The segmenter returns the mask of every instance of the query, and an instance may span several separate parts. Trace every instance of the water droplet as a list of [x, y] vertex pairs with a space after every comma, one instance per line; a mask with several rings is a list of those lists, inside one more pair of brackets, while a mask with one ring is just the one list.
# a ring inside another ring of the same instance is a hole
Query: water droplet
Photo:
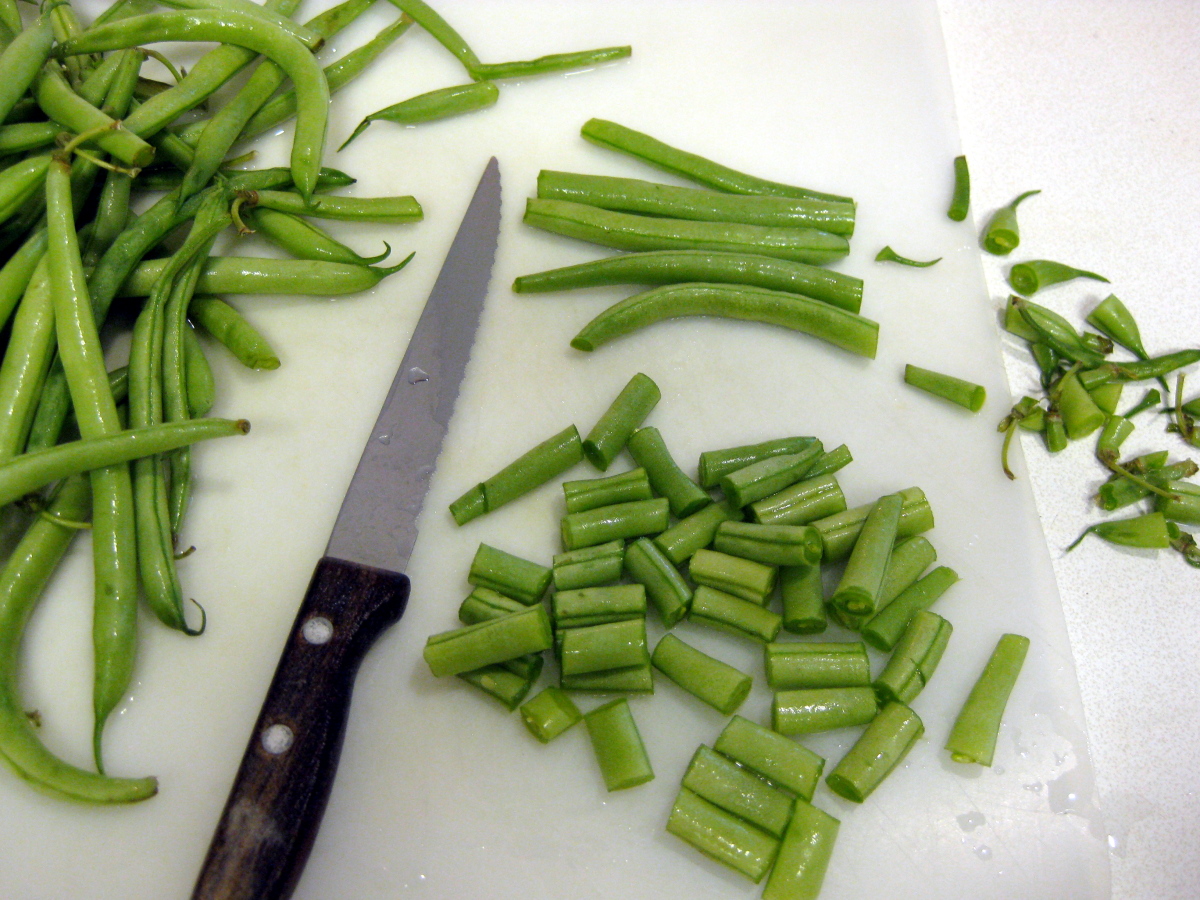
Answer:
[[415, 385], [429, 381], [429, 374], [419, 367], [412, 367], [407, 374], [407, 380], [410, 385]]
[[390, 445], [391, 437], [390, 433], [385, 432], [378, 435], [377, 439], [381, 444], [386, 445]]
[[984, 815], [977, 811], [971, 811], [956, 817], [956, 821], [964, 832], [971, 832], [976, 828], [986, 824], [986, 819]]
[[1031, 792], [1040, 794], [1043, 789], [1043, 784], [1039, 782], [1036, 783], [1023, 785], [1024, 789]]
[[989, 860], [992, 856], [991, 848], [985, 845], [981, 845], [973, 851], [977, 857], [982, 860]]

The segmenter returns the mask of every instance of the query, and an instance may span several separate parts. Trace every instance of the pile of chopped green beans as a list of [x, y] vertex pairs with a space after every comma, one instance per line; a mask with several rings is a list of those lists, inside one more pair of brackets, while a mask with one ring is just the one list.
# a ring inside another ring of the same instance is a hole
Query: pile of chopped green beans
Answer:
[[[824, 778], [827, 789], [855, 803], [865, 802], [926, 731], [915, 706], [943, 656], [954, 629], [930, 607], [959, 579], [950, 567], [932, 567], [938, 554], [925, 535], [935, 524], [925, 492], [912, 486], [849, 508], [838, 477], [852, 459], [845, 445], [829, 451], [817, 437], [801, 435], [703, 452], [692, 476], [674, 460], [669, 437], [647, 422], [661, 397], [655, 381], [639, 372], [622, 388], [582, 441], [573, 423], [465, 493], [450, 509], [459, 526], [587, 463], [595, 473], [562, 480], [561, 549], [546, 565], [481, 543], [467, 573], [471, 590], [458, 609], [459, 626], [428, 637], [424, 656], [434, 676], [455, 675], [516, 712], [535, 739], [545, 744], [583, 720], [601, 778], [608, 791], [632, 788], [655, 777], [652, 755], [642, 739], [635, 716], [652, 716], [651, 696], [663, 678], [728, 720], [711, 743], [695, 749], [666, 822], [666, 830], [764, 887], [767, 900], [816, 898], [830, 861], [840, 822], [813, 803], [826, 761], [794, 738], [834, 729], [860, 728], [858, 740]], [[945, 745], [954, 762], [989, 765], [1003, 713], [1029, 641], [1005, 634], [975, 687], [961, 691], [966, 703]], [[731, 642], [751, 642], [763, 648], [763, 672], [748, 673], [688, 643], [688, 629], [723, 631]], [[768, 723], [756, 723], [738, 714], [757, 676], [774, 692]], [[832, 621], [859, 639], [820, 638]], [[597, 695], [611, 698], [584, 713], [577, 702]]]
[[[420, 221], [423, 209], [413, 197], [343, 197], [328, 192], [354, 183], [352, 176], [324, 166], [329, 100], [412, 27], [422, 27], [462, 62], [472, 83], [412, 98], [368, 116], [350, 139], [378, 119], [413, 124], [482, 108], [496, 101], [496, 80], [591, 66], [630, 55], [628, 46], [556, 55], [525, 62], [484, 64], [441, 16], [421, 0], [392, 0], [392, 20], [372, 39], [325, 66], [315, 52], [377, 4], [372, 0], [344, 0], [301, 24], [291, 21], [300, 0], [181, 2], [118, 0], [87, 25], [65, 0], [21, 7], [0, 2], [0, 324], [10, 331], [0, 367], [0, 494], [27, 530], [0, 570], [0, 753], [22, 777], [47, 792], [76, 800], [107, 803], [139, 801], [156, 793], [156, 779], [104, 775], [102, 736], [106, 718], [128, 693], [137, 652], [139, 596], [162, 624], [189, 635], [204, 631], [205, 611], [188, 614], [177, 566], [192, 484], [190, 443], [247, 431], [246, 422], [207, 418], [217, 390], [200, 330], [248, 368], [276, 369], [281, 361], [264, 336], [222, 294], [348, 294], [370, 289], [409, 262], [361, 255], [316, 224], [322, 219], [400, 224]], [[65, 763], [45, 746], [22, 706], [17, 676], [24, 625], [75, 533], [91, 530], [95, 574], [93, 771]], [[296, 119], [288, 168], [246, 169], [246, 141], [292, 118]], [[214, 257], [211, 250], [221, 233], [256, 231], [287, 254], [282, 259]], [[127, 365], [107, 372], [105, 354], [123, 345], [108, 312], [119, 299], [135, 312]], [[185, 73], [150, 45], [164, 41], [215, 42]], [[544, 619], [526, 620], [528, 653], [536, 653]], [[163, 83], [142, 70], [148, 59], [162, 64], [172, 80]], [[220, 109], [207, 109], [208, 98], [226, 89]], [[457, 643], [441, 648], [449, 661], [462, 651]]]
[[[1068, 551], [1090, 534], [1119, 545], [1145, 549], [1175, 549], [1192, 565], [1200, 568], [1200, 554], [1193, 535], [1179, 526], [1200, 524], [1200, 486], [1186, 480], [1200, 471], [1192, 459], [1172, 459], [1169, 450], [1156, 450], [1123, 459], [1122, 448], [1140, 423], [1159, 415], [1168, 418], [1165, 430], [1179, 435], [1188, 446], [1200, 447], [1194, 417], [1199, 405], [1184, 402], [1184, 369], [1200, 361], [1200, 349], [1185, 349], [1152, 357], [1145, 348], [1135, 316], [1114, 293], [1092, 304], [1081, 330], [1055, 310], [1028, 299], [1038, 289], [1079, 278], [1107, 283], [1102, 276], [1048, 260], [1032, 260], [1012, 265], [1008, 281], [1017, 292], [1008, 297], [1003, 316], [1005, 331], [1025, 342], [1040, 379], [1041, 395], [1024, 395], [1000, 421], [1002, 469], [1010, 479], [1015, 478], [1007, 458], [1013, 437], [1021, 431], [1040, 434], [1048, 453], [1058, 454], [1072, 442], [1095, 437], [1095, 456], [1106, 476], [1094, 499], [1104, 512], [1123, 512], [1122, 517], [1102, 520], [1085, 528]], [[1016, 205], [1037, 191], [1023, 193], [991, 218], [982, 243], [992, 253], [1007, 254], [1019, 244]], [[1158, 387], [1145, 386], [1134, 403], [1123, 399], [1125, 386], [1157, 381]], [[1166, 376], [1176, 374], [1174, 400]], [[1118, 348], [1128, 356], [1116, 359]]]

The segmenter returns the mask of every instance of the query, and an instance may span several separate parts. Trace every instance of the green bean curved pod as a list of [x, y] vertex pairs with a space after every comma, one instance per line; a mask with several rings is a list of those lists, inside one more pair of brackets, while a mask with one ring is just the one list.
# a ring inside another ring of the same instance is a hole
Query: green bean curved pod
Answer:
[[20, 34], [23, 28], [23, 23], [19, 8], [15, 0], [4, 0], [0, 5], [0, 21], [9, 32], [14, 36]]
[[23, 779], [46, 791], [78, 801], [94, 803], [127, 803], [146, 799], [156, 794], [157, 784], [155, 778], [115, 778], [80, 769], [56, 757], [46, 748], [29, 718], [17, 684], [21, 644], [27, 620], [63, 554], [78, 530], [58, 524], [56, 520], [79, 521], [88, 519], [92, 506], [89, 479], [81, 475], [68, 479], [48, 509], [49, 516], [35, 518], [0, 572], [0, 753]]
[[1108, 279], [1098, 274], [1049, 260], [1031, 260], [1011, 266], [1008, 279], [1011, 286], [1019, 294], [1028, 296], [1045, 287], [1079, 278], [1084, 278], [1108, 283]]
[[690, 282], [731, 283], [801, 294], [856, 313], [860, 311], [863, 288], [862, 279], [813, 265], [755, 254], [698, 250], [661, 250], [630, 253], [518, 277], [513, 286], [515, 293], [532, 293], [617, 284], [656, 284]]
[[467, 84], [443, 88], [415, 96], [370, 114], [364, 118], [338, 149], [343, 150], [375, 121], [389, 121], [400, 125], [411, 126], [480, 110], [494, 105], [499, 97], [499, 89], [490, 81], [482, 80]]
[[189, 315], [215, 339], [224, 346], [245, 366], [252, 369], [272, 370], [280, 366], [279, 358], [264, 338], [229, 304], [217, 297], [206, 295], [194, 295], [189, 305]]
[[905, 705], [897, 702], [890, 702], [882, 708], [849, 751], [826, 778], [827, 784], [835, 793], [853, 802], [862, 803], [900, 762], [924, 732], [924, 726], [918, 715]]
[[672, 457], [658, 429], [652, 426], [638, 428], [629, 438], [626, 448], [637, 464], [646, 472], [649, 483], [656, 493], [668, 499], [672, 515], [680, 519], [685, 518], [712, 502], [711, 496], [685, 474]]
[[34, 86], [36, 99], [47, 116], [68, 131], [79, 133], [105, 128], [93, 140], [96, 145], [126, 165], [137, 167], [147, 166], [154, 157], [155, 149], [135, 133], [76, 94], [52, 63], [42, 67]]
[[911, 364], [906, 364], [904, 374], [905, 383], [973, 412], [978, 412], [982, 407], [986, 399], [986, 390], [981, 386], [956, 377], [915, 366]]
[[619, 452], [624, 448], [629, 438], [654, 408], [661, 396], [659, 388], [651, 378], [639, 372], [630, 379], [586, 436], [582, 444], [582, 452], [591, 464], [601, 471], [605, 471]]
[[[354, 293], [375, 287], [382, 279], [403, 267], [408, 260], [391, 267], [373, 267], [315, 261], [242, 257], [212, 257], [205, 263], [197, 284], [197, 292], [205, 294], [293, 294], [327, 296]], [[120, 296], [147, 296], [167, 264], [162, 259], [137, 264], [119, 290]]]
[[[93, 551], [95, 592], [93, 630], [95, 676], [93, 698], [95, 719], [93, 745], [97, 768], [102, 772], [101, 735], [106, 718], [124, 697], [132, 677], [136, 646], [138, 589], [137, 552], [132, 485], [128, 464], [120, 463], [92, 470], [93, 514]], [[97, 439], [121, 430], [121, 421], [110, 389], [104, 356], [88, 292], [75, 226], [69, 162], [55, 158], [46, 176], [48, 244], [46, 262], [59, 351], [81, 436]]]
[[251, 210], [242, 210], [241, 215], [247, 226], [297, 258], [357, 265], [368, 265], [379, 261], [390, 251], [387, 244], [382, 255], [369, 259], [363, 257], [309, 221], [293, 214], [261, 207]]
[[184, 349], [187, 399], [189, 416], [193, 419], [203, 417], [210, 411], [216, 400], [216, 387], [214, 375], [203, 348], [193, 328], [189, 325], [184, 334]]
[[316, 188], [326, 133], [329, 92], [322, 70], [306, 46], [280, 29], [247, 15], [227, 10], [199, 10], [186, 12], [152, 13], [94, 27], [79, 37], [58, 45], [56, 56], [125, 48], [130, 46], [163, 41], [209, 41], [232, 44], [262, 54], [280, 66], [296, 86], [298, 97], [298, 115], [291, 160], [294, 181], [302, 196], [311, 197]]
[[0, 460], [7, 460], [21, 452], [35, 415], [39, 394], [51, 365], [56, 344], [54, 310], [46, 264], [43, 254], [13, 318], [9, 345], [0, 362]]
[[321, 195], [307, 200], [293, 193], [285, 191], [259, 191], [253, 193], [252, 202], [257, 206], [289, 213], [295, 215], [347, 221], [365, 221], [398, 224], [420, 221], [423, 217], [421, 205], [411, 196], [375, 197], [365, 198]]
[[955, 762], [975, 763], [986, 766], [992, 765], [996, 741], [1006, 705], [1028, 651], [1029, 639], [1017, 634], [1004, 634], [998, 641], [983, 671], [971, 691], [947, 739], [946, 748]]
[[558, 234], [617, 249], [639, 251], [691, 249], [730, 252], [750, 252], [812, 264], [836, 261], [848, 253], [848, 243], [845, 237], [816, 229], [751, 225], [653, 217], [612, 211], [568, 201], [528, 198], [523, 221], [527, 224]]
[[49, 56], [54, 37], [52, 28], [47, 17], [42, 16], [25, 29], [19, 30], [14, 39], [0, 55], [0, 121], [4, 120], [33, 83]]
[[995, 255], [1007, 255], [1019, 245], [1019, 233], [1016, 214], [1018, 205], [1029, 197], [1039, 194], [1041, 190], [1031, 190], [1018, 195], [1011, 203], [996, 210], [984, 230], [982, 244], [987, 251]]
[[732, 194], [619, 177], [542, 170], [538, 175], [537, 196], [544, 199], [563, 200], [612, 210], [684, 219], [786, 227], [809, 227], [847, 236], [853, 233], [855, 214], [854, 203], [761, 195]]
[[389, 0], [410, 17], [462, 63], [469, 73], [480, 62], [477, 56], [458, 32], [439, 14], [422, 0]]
[[325, 37], [304, 25], [299, 24], [267, 7], [245, 0], [158, 0], [162, 6], [184, 11], [225, 11], [261, 19], [267, 24], [285, 32], [314, 51], [320, 48]]
[[488, 479], [469, 489], [466, 493], [450, 504], [450, 512], [459, 526], [480, 515], [494, 510], [554, 478], [582, 460], [581, 442], [575, 425], [570, 425], [533, 448]]
[[874, 359], [878, 338], [878, 323], [829, 305], [800, 296], [754, 288], [738, 288], [727, 285], [698, 283], [664, 286], [629, 298], [607, 309], [585, 326], [572, 340], [571, 345], [579, 350], [590, 351], [614, 339], [667, 319], [689, 316], [712, 316], [745, 320], [774, 325], [805, 333], [861, 356]]
[[766, 180], [742, 173], [694, 154], [670, 146], [650, 136], [610, 121], [594, 118], [584, 124], [580, 132], [584, 138], [603, 147], [628, 154], [659, 168], [715, 189], [741, 194], [762, 194], [852, 202], [851, 198], [819, 192]]
[[970, 180], [968, 163], [965, 155], [958, 155], [954, 161], [954, 189], [947, 215], [951, 220], [962, 221], [966, 218], [970, 205]]

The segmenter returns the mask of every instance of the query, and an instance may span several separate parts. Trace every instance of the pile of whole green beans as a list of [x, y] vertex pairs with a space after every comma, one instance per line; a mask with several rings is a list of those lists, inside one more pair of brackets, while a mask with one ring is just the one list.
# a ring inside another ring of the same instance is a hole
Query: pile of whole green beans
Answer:
[[[824, 779], [829, 790], [853, 802], [863, 803], [923, 735], [926, 727], [912, 705], [934, 674], [952, 634], [951, 624], [929, 609], [959, 578], [950, 567], [933, 565], [938, 554], [925, 535], [935, 523], [924, 492], [913, 486], [849, 509], [837, 474], [853, 460], [845, 445], [829, 450], [814, 436], [795, 436], [701, 453], [693, 476], [680, 468], [658, 428], [646, 423], [661, 396], [655, 381], [640, 372], [628, 382], [584, 438], [570, 425], [464, 493], [449, 509], [460, 526], [568, 472], [586, 460], [598, 474], [564, 480], [560, 529], [563, 549], [546, 566], [481, 543], [467, 573], [471, 591], [457, 610], [461, 626], [429, 637], [424, 656], [434, 676], [455, 675], [516, 711], [537, 741], [548, 742], [581, 720], [587, 728], [601, 777], [609, 791], [634, 787], [655, 777], [628, 698], [653, 694], [660, 675], [729, 720], [711, 745], [696, 749], [666, 823], [667, 830], [756, 882], [766, 879], [764, 898], [784, 900], [818, 895], [840, 822], [811, 803], [826, 761], [792, 738], [850, 726], [863, 729], [856, 743]], [[944, 743], [954, 762], [990, 765], [1004, 708], [1026, 653], [1026, 638], [1004, 635]], [[763, 647], [763, 673], [754, 676], [689, 644], [688, 629], [714, 629]], [[773, 691], [769, 727], [736, 715], [757, 676]], [[618, 695], [583, 713], [576, 697]], [[528, 700], [550, 662], [558, 676]], [[840, 638], [810, 639], [825, 633], [831, 621], [844, 630]], [[608, 471], [626, 453], [632, 466]], [[875, 653], [887, 660], [872, 673]]]
[[[203, 609], [188, 615], [176, 565], [191, 486], [190, 443], [247, 431], [247, 422], [203, 418], [214, 402], [213, 374], [196, 330], [204, 331], [247, 367], [272, 370], [281, 363], [266, 339], [220, 294], [347, 294], [370, 289], [409, 261], [377, 265], [392, 251], [366, 258], [325, 232], [314, 219], [403, 223], [420, 221], [423, 209], [413, 197], [342, 197], [327, 193], [355, 180], [323, 165], [330, 95], [350, 82], [416, 23], [464, 63], [472, 85], [415, 98], [369, 116], [357, 132], [379, 118], [410, 124], [480, 108], [496, 101], [495, 80], [587, 66], [630, 55], [628, 46], [557, 55], [527, 62], [483, 64], [448, 23], [422, 0], [393, 0], [395, 19], [365, 44], [323, 67], [315, 51], [371, 8], [375, 0], [344, 0], [299, 25], [292, 19], [300, 0], [163, 0], [118, 0], [85, 25], [67, 0], [21, 9], [14, 0], [0, 0], [0, 325], [9, 325], [0, 371], [0, 485], [11, 515], [24, 518], [25, 535], [0, 569], [0, 753], [22, 777], [51, 793], [92, 802], [132, 802], [155, 794], [156, 779], [105, 776], [101, 740], [105, 720], [128, 692], [136, 656], [139, 597], [164, 625], [194, 636], [205, 629]], [[91, 529], [95, 576], [93, 772], [65, 763], [45, 747], [22, 705], [16, 675], [24, 626], [72, 536]], [[286, 168], [244, 169], [241, 144], [294, 116], [290, 161]], [[127, 364], [110, 373], [105, 364], [110, 309], [118, 298], [137, 298]], [[288, 254], [282, 260], [212, 256], [217, 236], [233, 228], [257, 232]], [[147, 44], [177, 41], [215, 43], [184, 73]], [[165, 67], [172, 84], [142, 74], [151, 58]], [[225, 89], [220, 109], [207, 109], [208, 98]]]

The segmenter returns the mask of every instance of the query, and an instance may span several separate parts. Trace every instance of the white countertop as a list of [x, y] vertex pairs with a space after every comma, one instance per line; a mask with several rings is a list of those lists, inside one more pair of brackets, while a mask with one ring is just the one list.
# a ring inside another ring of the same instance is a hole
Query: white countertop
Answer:
[[[1200, 225], [1200, 70], [1194, 58], [1200, 42], [1200, 6], [1179, 0], [1083, 2], [1079, 0], [939, 0], [965, 152], [971, 166], [973, 214], [978, 222], [1025, 189], [1043, 190], [1020, 208], [1021, 245], [1008, 262], [985, 256], [985, 272], [998, 309], [1008, 292], [1003, 278], [1011, 261], [1027, 258], [1055, 259], [1103, 274], [1137, 318], [1150, 354], [1195, 346], [1200, 337], [1200, 265], [1194, 244]], [[1099, 802], [1109, 836], [1114, 900], [1191, 900], [1200, 888], [1200, 654], [1195, 599], [1200, 591], [1200, 574], [1171, 552], [1126, 551], [1092, 540], [1067, 556], [1062, 550], [1097, 514], [1087, 499], [1101, 479], [1090, 439], [1050, 458], [1036, 436], [1025, 436], [1026, 474], [1032, 481], [1061, 594], [1084, 701]], [[1038, 297], [1077, 322], [1111, 287], [1077, 281]], [[1170, 448], [1173, 456], [1200, 458], [1176, 437], [1161, 433], [1161, 419], [1144, 419], [1126, 449]], [[1035, 388], [1036, 373], [1021, 342], [1006, 340], [1005, 359], [1015, 396]], [[1200, 376], [1193, 375], [1188, 398], [1200, 391]], [[1123, 407], [1142, 395], [1128, 390]]]

